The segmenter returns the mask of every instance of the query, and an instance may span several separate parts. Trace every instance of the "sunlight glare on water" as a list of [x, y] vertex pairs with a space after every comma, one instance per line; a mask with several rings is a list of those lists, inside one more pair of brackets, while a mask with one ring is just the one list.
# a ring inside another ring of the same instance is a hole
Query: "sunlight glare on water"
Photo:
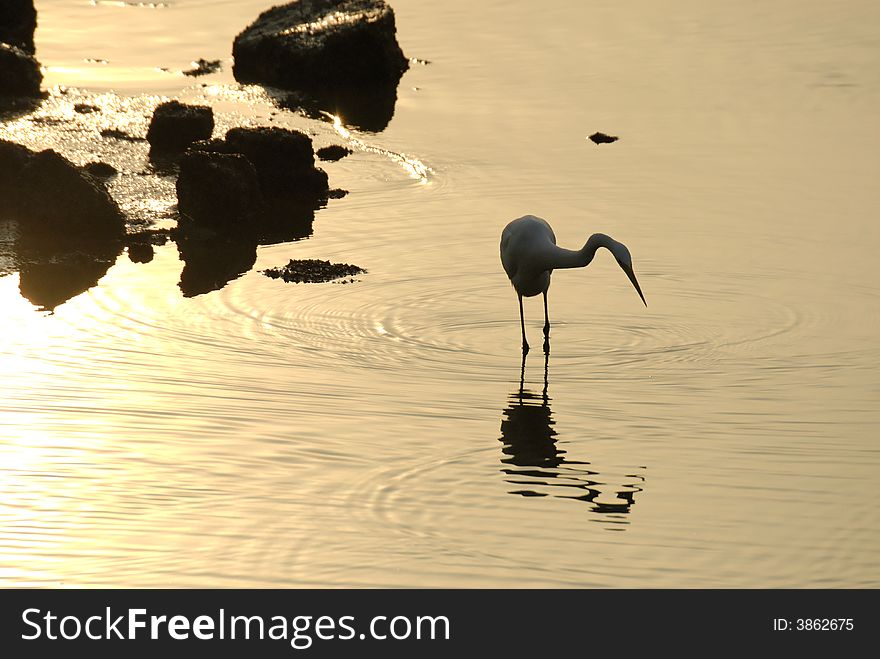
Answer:
[[[147, 264], [125, 251], [87, 286], [60, 303], [34, 293], [39, 274], [6, 262], [12, 241], [0, 231], [0, 584], [88, 586], [878, 587], [880, 364], [877, 249], [880, 62], [877, 3], [779, 2], [570, 3], [393, 1], [401, 47], [415, 62], [400, 81], [393, 120], [380, 132], [348, 125], [342, 115], [312, 118], [279, 109], [259, 88], [236, 86], [231, 73], [231, 39], [272, 2], [201, 0], [143, 4], [41, 1], [36, 44], [50, 96], [34, 113], [0, 120], [0, 138], [60, 151], [79, 164], [101, 158], [122, 172], [109, 188], [130, 216], [166, 228], [176, 223], [173, 177], [150, 174], [143, 143], [101, 139], [99, 130], [118, 127], [140, 136], [156, 103], [167, 96], [211, 104], [218, 118], [217, 136], [234, 125], [279, 125], [308, 131], [317, 147], [343, 143], [353, 155], [320, 165], [348, 195], [317, 211], [308, 237], [258, 247], [254, 264], [206, 293], [187, 290], [176, 243], [157, 244]], [[579, 248], [593, 231], [605, 232], [629, 246], [648, 308], [606, 251], [585, 270], [556, 271], [549, 291], [553, 353], [541, 355], [541, 297], [524, 301], [532, 353], [521, 363], [517, 302], [498, 259], [498, 236], [508, 220], [529, 213], [548, 219], [561, 246]], [[350, 283], [287, 284], [259, 272], [294, 258], [358, 264], [367, 271]], [[223, 61], [220, 72], [192, 80], [181, 73], [200, 57]], [[621, 137], [613, 144], [596, 145], [585, 138], [598, 130]], [[91, 116], [73, 112], [78, 101], [102, 108]]]

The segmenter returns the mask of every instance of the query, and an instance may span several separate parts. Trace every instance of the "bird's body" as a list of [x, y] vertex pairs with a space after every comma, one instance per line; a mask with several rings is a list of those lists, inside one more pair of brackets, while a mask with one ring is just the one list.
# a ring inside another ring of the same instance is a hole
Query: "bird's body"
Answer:
[[533, 215], [526, 215], [510, 222], [502, 232], [500, 247], [502, 264], [519, 298], [523, 345], [523, 353], [528, 352], [529, 348], [525, 334], [522, 298], [542, 294], [544, 298], [545, 321], [544, 330], [545, 340], [544, 349], [549, 352], [549, 317], [547, 305], [547, 292], [549, 288], [551, 275], [554, 269], [581, 267], [589, 265], [600, 247], [608, 249], [628, 276], [644, 302], [644, 297], [633, 272], [631, 256], [626, 246], [604, 234], [598, 233], [592, 235], [580, 250], [570, 250], [557, 246], [554, 232], [546, 221]]

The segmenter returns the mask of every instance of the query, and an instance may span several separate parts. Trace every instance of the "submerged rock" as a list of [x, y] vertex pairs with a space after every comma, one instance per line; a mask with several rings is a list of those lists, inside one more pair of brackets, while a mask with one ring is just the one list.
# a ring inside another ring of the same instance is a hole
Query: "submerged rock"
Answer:
[[601, 132], [597, 132], [589, 136], [589, 139], [593, 141], [595, 144], [612, 143], [620, 139], [616, 136], [612, 136]]
[[15, 46], [32, 55], [35, 51], [34, 40], [34, 34], [37, 23], [37, 14], [32, 0], [1, 0], [0, 5], [0, 41]]
[[212, 107], [206, 106], [188, 105], [175, 101], [169, 101], [156, 106], [147, 134], [147, 138], [153, 150], [168, 152], [182, 151], [193, 142], [210, 138], [214, 128], [214, 120]]
[[321, 160], [328, 161], [337, 161], [353, 153], [352, 149], [339, 145], [332, 145], [317, 149], [316, 154]]
[[247, 158], [239, 154], [230, 154], [205, 151], [188, 151], [180, 161], [180, 170], [176, 185], [179, 211], [183, 215], [197, 222], [213, 226], [235, 227], [251, 220], [262, 211], [263, 201], [256, 169]]
[[397, 82], [408, 67], [408, 61], [397, 42], [394, 12], [383, 0], [300, 0], [268, 9], [234, 39], [233, 50], [235, 78], [241, 82], [265, 83], [289, 89], [370, 84], [377, 82]]
[[19, 47], [0, 42], [0, 96], [39, 96], [42, 77], [39, 63], [33, 56]]
[[194, 77], [215, 73], [221, 69], [221, 60], [206, 60], [201, 58], [193, 63], [194, 68], [183, 71], [183, 75]]
[[290, 260], [288, 264], [282, 267], [268, 269], [261, 272], [271, 278], [279, 278], [289, 283], [314, 283], [327, 282], [342, 279], [350, 279], [355, 276], [367, 272], [362, 268], [354, 265], [311, 259], [304, 260]]

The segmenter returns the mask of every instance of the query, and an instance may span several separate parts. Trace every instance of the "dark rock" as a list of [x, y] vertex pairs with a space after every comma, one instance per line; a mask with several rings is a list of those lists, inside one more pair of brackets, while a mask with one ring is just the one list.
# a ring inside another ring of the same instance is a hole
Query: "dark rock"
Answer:
[[366, 84], [383, 81], [397, 82], [409, 65], [397, 42], [394, 12], [383, 0], [300, 0], [266, 10], [235, 39], [233, 44], [234, 76], [241, 82], [266, 83], [288, 89]]
[[261, 127], [259, 128], [233, 128], [226, 133], [226, 147], [233, 152], [242, 154], [253, 164], [257, 172], [263, 193], [268, 196], [286, 196], [304, 199], [322, 197], [328, 191], [328, 177], [324, 171], [314, 166], [314, 155], [311, 138], [301, 132], [275, 127]]
[[9, 211], [9, 201], [17, 194], [19, 178], [23, 169], [33, 155], [32, 151], [21, 145], [0, 139], [0, 198], [6, 201], [2, 210]]
[[92, 176], [101, 179], [108, 179], [116, 176], [118, 172], [115, 167], [109, 164], [101, 162], [91, 162], [83, 166], [83, 169]]
[[589, 136], [589, 139], [593, 141], [595, 144], [612, 143], [620, 139], [616, 136], [613, 136], [605, 134], [601, 132], [597, 132]]
[[36, 154], [17, 144], [0, 141], [0, 190], [3, 190], [6, 208], [21, 225], [23, 237], [43, 246], [54, 246], [72, 249], [117, 239], [124, 233], [124, 216], [101, 182], [51, 149]]
[[249, 160], [240, 154], [229, 154], [205, 151], [189, 151], [181, 158], [179, 175], [176, 183], [179, 209], [181, 215], [200, 223], [210, 226], [227, 228], [249, 223], [262, 209], [263, 204], [257, 172]]
[[316, 155], [322, 160], [327, 161], [337, 161], [353, 153], [352, 149], [339, 145], [332, 145], [321, 148], [316, 151]]
[[20, 275], [20, 288], [22, 295], [41, 308], [49, 310], [95, 285], [115, 261], [121, 250], [121, 239], [124, 233], [124, 219], [118, 207], [99, 181], [54, 151], [33, 152], [20, 145], [0, 140], [0, 216], [17, 224], [15, 249]]
[[133, 263], [148, 263], [152, 261], [154, 257], [154, 252], [153, 245], [148, 242], [133, 242], [128, 245], [127, 250], [129, 260]]
[[306, 260], [290, 260], [288, 264], [282, 267], [268, 269], [261, 272], [271, 278], [279, 278], [289, 283], [313, 283], [326, 282], [346, 278], [351, 278], [367, 271], [355, 265], [335, 263], [320, 260], [308, 259]]
[[201, 58], [197, 61], [193, 62], [194, 68], [182, 72], [184, 75], [194, 77], [215, 73], [221, 69], [221, 60], [206, 60]]
[[346, 190], [338, 188], [327, 191], [327, 199], [339, 199], [345, 197], [349, 192]]
[[0, 96], [37, 96], [40, 92], [40, 85], [42, 81], [42, 75], [39, 64], [33, 56], [16, 46], [0, 43]]
[[0, 5], [0, 41], [20, 48], [27, 53], [32, 55], [35, 51], [34, 40], [33, 38], [37, 23], [37, 14], [32, 0], [1, 0]]
[[159, 151], [182, 151], [193, 142], [210, 138], [214, 127], [214, 120], [212, 107], [204, 106], [187, 105], [174, 100], [160, 104], [155, 110], [147, 134], [147, 139], [151, 145], [151, 149]]

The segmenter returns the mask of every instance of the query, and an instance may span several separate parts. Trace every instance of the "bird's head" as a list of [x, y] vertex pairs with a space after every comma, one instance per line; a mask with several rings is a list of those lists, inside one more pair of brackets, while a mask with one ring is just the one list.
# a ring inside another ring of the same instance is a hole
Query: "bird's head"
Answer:
[[636, 277], [633, 268], [631, 255], [627, 247], [620, 242], [614, 241], [611, 245], [609, 249], [620, 267], [626, 274], [638, 293], [646, 307], [647, 304]]

